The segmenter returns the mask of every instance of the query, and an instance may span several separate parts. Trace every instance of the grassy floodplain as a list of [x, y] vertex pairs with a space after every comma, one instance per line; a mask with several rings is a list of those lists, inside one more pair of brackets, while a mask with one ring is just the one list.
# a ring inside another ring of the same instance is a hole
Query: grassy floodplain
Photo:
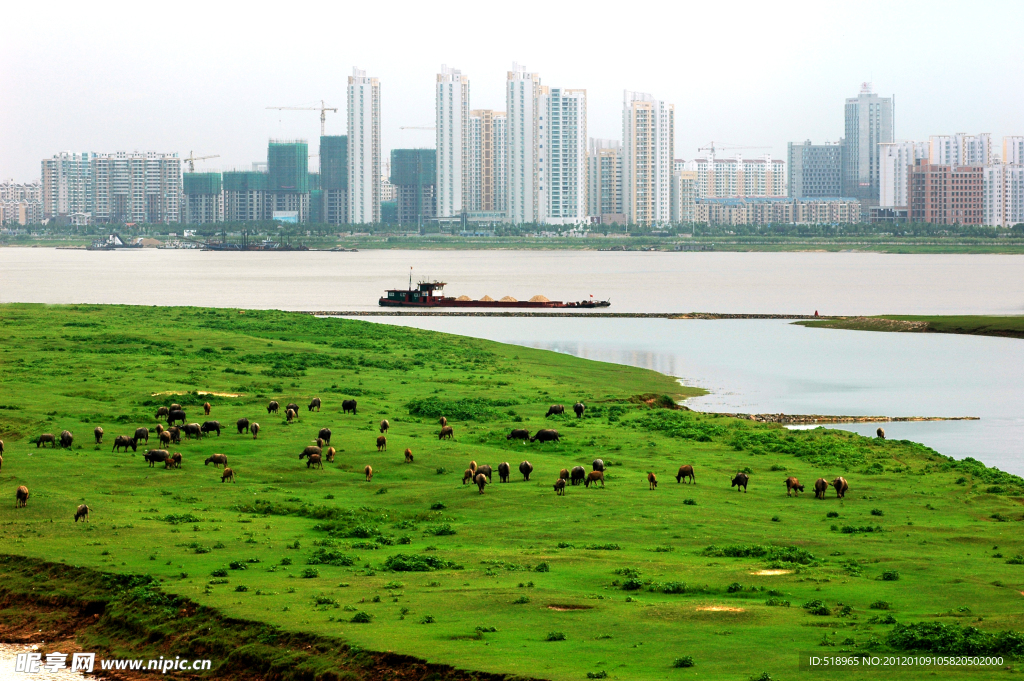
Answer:
[[805, 326], [838, 329], [893, 332], [944, 333], [978, 335], [1024, 338], [1024, 316], [989, 316], [981, 315], [935, 316], [885, 315], [869, 317], [853, 317], [824, 320], [807, 320], [794, 323]]
[[[3, 305], [0, 309], [0, 435], [6, 446], [0, 478], [0, 542], [3, 552], [114, 573], [151, 575], [162, 589], [235, 617], [473, 670], [551, 679], [633, 679], [797, 677], [797, 652], [901, 651], [912, 645], [936, 652], [1006, 651], [1006, 667], [1024, 650], [1024, 630], [1023, 480], [972, 461], [955, 462], [913, 442], [869, 439], [837, 430], [796, 431], [666, 407], [695, 392], [656, 372], [420, 330], [270, 311], [142, 307]], [[157, 425], [156, 408], [174, 401], [184, 405], [189, 422], [204, 422], [201, 404], [208, 400], [223, 432], [170, 447], [185, 457], [180, 471], [147, 466], [140, 451], [111, 452], [114, 437]], [[192, 614], [167, 611], [174, 637], [135, 635], [132, 641], [110, 641], [112, 649], [148, 649], [171, 655], [197, 637], [216, 638], [217, 632], [190, 630]], [[606, 488], [568, 487], [564, 498], [551, 490], [560, 469], [589, 464], [597, 457], [608, 465]], [[316, 471], [297, 458], [322, 427], [330, 427], [338, 459]], [[524, 443], [505, 440], [511, 428], [558, 428], [561, 443]], [[847, 498], [815, 500], [811, 487], [816, 477], [849, 479]], [[484, 495], [460, 480], [471, 459], [496, 469]], [[72, 449], [36, 448], [36, 436], [68, 429], [76, 437]], [[222, 484], [220, 470], [202, 463], [212, 453], [225, 453], [238, 480]], [[0, 569], [0, 592], [20, 584], [10, 559]], [[697, 485], [677, 484], [672, 475], [686, 463], [695, 465]], [[941, 676], [1002, 677], [1001, 669], [941, 671]], [[262, 424], [258, 440], [234, 430], [240, 416]], [[798, 476], [808, 492], [787, 498], [783, 482], [787, 475]], [[18, 484], [30, 488], [28, 507], [15, 510], [12, 497]], [[751, 472], [748, 494], [729, 487], [738, 470]], [[48, 593], [72, 592], [76, 585], [55, 580], [37, 584]], [[390, 420], [387, 452], [377, 452], [378, 423]], [[455, 438], [439, 442], [437, 416], [445, 414]], [[90, 524], [71, 522], [79, 503], [92, 507]], [[287, 424], [282, 407], [293, 401], [300, 405], [298, 420]], [[898, 678], [931, 678], [935, 669], [902, 670]], [[578, 398], [588, 404], [587, 418], [577, 420], [569, 408]], [[511, 463], [511, 483], [498, 483], [497, 465]], [[566, 404], [568, 415], [544, 418], [552, 403]], [[358, 399], [358, 414], [342, 414], [342, 399]], [[524, 459], [535, 466], [529, 483], [516, 470]], [[892, 678], [885, 670], [860, 672], [862, 678]], [[324, 402], [319, 413], [305, 407], [315, 395]], [[103, 445], [94, 445], [92, 429], [104, 427]], [[650, 491], [646, 472], [655, 471], [660, 486]], [[0, 619], [18, 618], [17, 607], [9, 604]], [[267, 414], [270, 399], [280, 401], [282, 413]], [[411, 448], [416, 462], [403, 463], [404, 448]], [[673, 666], [691, 656], [693, 667]]]

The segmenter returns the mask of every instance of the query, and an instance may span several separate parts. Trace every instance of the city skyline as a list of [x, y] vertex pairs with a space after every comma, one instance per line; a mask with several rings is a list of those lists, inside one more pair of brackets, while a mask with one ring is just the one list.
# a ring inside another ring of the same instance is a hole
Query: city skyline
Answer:
[[[387, 31], [352, 32], [339, 42], [322, 40], [341, 11], [300, 4], [293, 8], [295, 18], [308, 17], [296, 50], [256, 49], [260, 13], [229, 19], [227, 9], [207, 8], [208, 26], [185, 23], [187, 11], [147, 27], [151, 38], [127, 61], [120, 42], [95, 40], [112, 5], [100, 3], [97, 12], [70, 5], [44, 18], [24, 7], [14, 8], [10, 19], [22, 28], [0, 47], [0, 86], [6, 97], [0, 112], [0, 177], [24, 181], [37, 175], [38, 161], [60, 151], [151, 150], [221, 156], [196, 166], [198, 171], [246, 168], [262, 157], [267, 139], [319, 138], [316, 112], [268, 111], [267, 106], [310, 106], [322, 99], [342, 111], [327, 114], [327, 134], [345, 134], [345, 81], [355, 63], [381, 82], [381, 156], [388, 159], [391, 148], [433, 147], [432, 131], [398, 130], [401, 126], [429, 126], [434, 117], [434, 85], [439, 64], [455, 64], [473, 81], [473, 109], [503, 110], [507, 66], [515, 60], [546, 81], [587, 90], [588, 136], [613, 140], [620, 136], [622, 91], [653, 92], [676, 106], [676, 157], [691, 160], [704, 144], [769, 146], [774, 157], [784, 158], [788, 141], [838, 142], [845, 123], [837, 105], [870, 81], [881, 97], [895, 96], [895, 140], [923, 140], [933, 135], [983, 131], [997, 139], [1017, 133], [1024, 108], [1024, 93], [1005, 84], [1020, 81], [1023, 68], [1013, 52], [1015, 6], [1007, 2], [991, 2], [952, 23], [942, 17], [949, 3], [911, 3], [894, 6], [864, 2], [853, 16], [836, 7], [792, 2], [774, 10], [751, 4], [716, 31], [681, 35], [682, 25], [653, 25], [627, 14], [617, 18], [611, 34], [606, 16], [581, 14], [566, 7], [526, 3], [524, 16], [512, 16], [500, 32], [485, 29], [482, 15], [467, 8], [454, 21], [435, 16], [425, 7], [401, 4], [403, 23], [383, 24], [368, 7], [346, 8], [343, 25], [375, 25]], [[580, 44], [557, 45], [524, 28], [540, 16], [553, 25], [573, 25], [580, 35], [629, 35], [645, 25], [651, 48], [635, 55], [594, 40], [591, 57], [579, 58]], [[985, 39], [985, 50], [965, 61], [953, 50], [923, 50], [967, 35]], [[709, 8], [687, 10], [687, 27], [718, 18]], [[459, 34], [459, 50], [429, 38], [441, 31]], [[38, 51], [31, 38], [44, 30], [54, 50]], [[113, 27], [127, 29], [133, 20], [116, 18]], [[313, 21], [314, 7], [326, 20]]]

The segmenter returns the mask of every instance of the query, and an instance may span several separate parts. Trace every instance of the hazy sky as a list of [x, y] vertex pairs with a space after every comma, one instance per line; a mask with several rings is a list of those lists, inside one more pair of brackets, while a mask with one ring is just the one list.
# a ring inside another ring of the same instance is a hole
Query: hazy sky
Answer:
[[862, 81], [872, 81], [876, 92], [896, 97], [896, 137], [909, 140], [951, 132], [992, 132], [998, 149], [1004, 134], [1024, 134], [1024, 57], [1021, 52], [1024, 6], [1020, 0], [888, 1], [598, 3], [521, 0], [513, 2], [237, 2], [118, 3], [80, 2], [14, 3], [4, 9], [4, 36], [0, 44], [0, 178], [38, 179], [41, 159], [63, 150], [104, 152], [143, 150], [221, 155], [196, 167], [208, 170], [243, 168], [266, 157], [267, 138], [306, 138], [316, 154], [319, 113], [267, 111], [266, 106], [329, 104], [341, 110], [328, 116], [327, 134], [345, 134], [345, 80], [355, 65], [382, 80], [382, 148], [434, 146], [433, 132], [399, 130], [399, 126], [433, 126], [435, 76], [442, 63], [462, 69], [471, 79], [472, 107], [505, 110], [504, 81], [514, 60], [541, 74], [544, 85], [587, 89], [590, 136], [620, 139], [622, 91], [645, 91], [676, 104], [676, 158], [693, 158], [702, 144], [766, 146], [782, 157], [788, 141], [836, 141], [843, 133], [843, 98], [856, 95]]

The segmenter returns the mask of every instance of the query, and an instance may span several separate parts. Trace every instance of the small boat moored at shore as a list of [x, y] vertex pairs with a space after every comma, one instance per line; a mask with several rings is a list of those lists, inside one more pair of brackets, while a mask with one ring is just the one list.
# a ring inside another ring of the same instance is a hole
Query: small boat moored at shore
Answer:
[[551, 300], [541, 295], [537, 295], [526, 301], [520, 301], [508, 296], [496, 300], [487, 296], [475, 300], [465, 296], [454, 297], [443, 295], [443, 288], [447, 283], [438, 281], [420, 281], [414, 289], [410, 283], [409, 289], [389, 289], [379, 300], [379, 306], [386, 307], [473, 307], [496, 308], [588, 308], [610, 307], [610, 301], [589, 300], [564, 302]]

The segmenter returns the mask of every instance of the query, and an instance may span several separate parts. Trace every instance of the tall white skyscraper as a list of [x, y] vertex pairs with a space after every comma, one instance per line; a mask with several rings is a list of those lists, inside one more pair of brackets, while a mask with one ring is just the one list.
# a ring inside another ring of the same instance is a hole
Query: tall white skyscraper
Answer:
[[893, 142], [893, 110], [891, 97], [881, 97], [874, 93], [870, 83], [863, 83], [858, 97], [845, 99], [845, 135], [842, 154], [843, 172], [843, 196], [857, 198], [870, 204], [879, 198], [880, 151], [879, 144]]
[[468, 141], [469, 155], [469, 173], [467, 207], [468, 211], [505, 212], [506, 174], [503, 163], [507, 153], [506, 145], [507, 141], [506, 128], [507, 118], [504, 112], [497, 112], [490, 110], [474, 110], [470, 112]]
[[585, 222], [588, 216], [587, 117], [586, 91], [580, 89], [542, 88], [538, 127], [538, 189], [541, 214], [538, 221], [550, 224], [570, 225]]
[[380, 145], [380, 87], [378, 78], [367, 78], [365, 71], [354, 68], [353, 75], [348, 78], [347, 95], [348, 99], [347, 118], [348, 140], [347, 144], [348, 172], [348, 222], [352, 224], [365, 224], [380, 222], [380, 190], [381, 168]]
[[908, 207], [908, 167], [913, 166], [917, 160], [929, 158], [928, 143], [922, 142], [904, 141], [880, 144], [879, 207], [888, 208], [900, 207], [904, 208]]
[[953, 135], [941, 135], [931, 136], [929, 140], [929, 162], [934, 165], [947, 165], [951, 166], [972, 165], [988, 165], [992, 160], [991, 147], [991, 135], [987, 133], [972, 135], [958, 133]]
[[671, 218], [671, 179], [674, 155], [674, 106], [664, 101], [654, 99], [650, 94], [625, 91], [623, 110], [623, 205], [628, 221], [639, 224], [667, 224]]
[[91, 217], [95, 209], [92, 162], [96, 154], [87, 152], [83, 153], [63, 152], [42, 161], [43, 211], [46, 218], [62, 216], [78, 215], [82, 218]]
[[522, 66], [514, 63], [513, 70], [508, 72], [506, 94], [508, 125], [508, 166], [508, 220], [514, 224], [533, 223], [541, 221], [541, 208], [538, 191], [540, 185], [539, 166], [539, 138], [540, 112], [542, 88], [539, 74], [529, 72]]
[[443, 65], [436, 82], [436, 110], [437, 216], [442, 217], [456, 216], [469, 208], [467, 203], [471, 188], [469, 134], [470, 90], [469, 78], [457, 70]]
[[622, 221], [622, 144], [617, 140], [591, 138], [589, 151], [588, 196], [590, 216], [601, 217], [601, 221]]

